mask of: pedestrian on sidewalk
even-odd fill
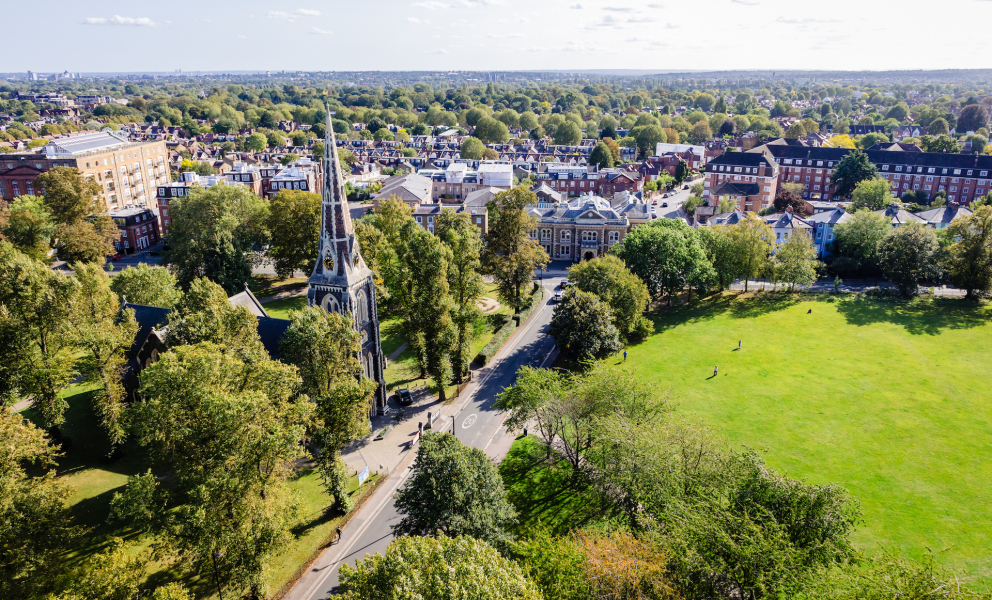
[[[627,357],[628,353],[626,349],[625,349],[623,353],[623,357],[624,363],[627,359]]]

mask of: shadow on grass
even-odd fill
[[[508,455],[498,467],[507,490],[508,499],[518,512],[517,533],[526,533],[540,524],[547,528],[553,535],[563,535],[570,531],[613,519],[619,514],[618,510],[583,477],[573,477],[571,467],[563,461],[548,462],[543,445],[537,438],[527,437],[516,441]]]
[[[656,309],[649,317],[653,319],[656,333],[679,326],[710,320],[719,315],[728,314],[733,317],[743,319],[756,317],[790,308],[804,300],[801,295],[782,292],[764,292],[753,295],[749,294],[742,298],[741,293],[731,292],[720,292],[701,299],[697,299],[690,303],[671,307],[663,306]]]
[[[849,324],[861,326],[884,322],[902,326],[909,333],[915,335],[938,335],[944,330],[967,329],[986,324],[992,314],[986,305],[970,301],[955,299],[935,299],[921,298],[905,300],[901,299],[870,299],[859,296],[836,303],[837,311],[843,314]]]

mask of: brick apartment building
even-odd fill
[[[260,179],[253,179],[249,181],[242,181],[248,176],[233,170],[223,175],[217,175],[201,176],[192,172],[185,172],[180,175],[180,180],[175,182],[169,181],[158,186],[155,193],[155,202],[162,236],[167,238],[170,219],[169,211],[172,199],[190,196],[190,188],[197,187],[207,188],[220,184],[249,187],[254,193],[256,183],[260,185]],[[259,176],[256,170],[254,176]],[[235,178],[229,175],[235,173]]]
[[[804,184],[804,198],[809,201],[839,201],[829,181],[838,163],[851,150],[836,148],[821,148],[767,144],[743,153],[726,153],[708,163],[703,195],[711,206],[716,204],[720,197],[731,196],[725,183],[757,183],[760,189],[753,195],[737,195],[739,210],[758,210],[772,203],[779,185],[788,182]],[[992,156],[965,154],[949,154],[880,150],[867,150],[868,159],[877,167],[878,175],[890,181],[892,197],[898,198],[908,191],[922,191],[932,198],[939,190],[947,193],[947,201],[966,206],[992,190]]]
[[[55,139],[36,151],[0,155],[0,200],[9,201],[17,196],[40,194],[35,181],[39,175],[55,167],[75,167],[84,176],[97,182],[101,189],[100,197],[105,210],[112,211],[130,207],[146,206],[154,210],[155,187],[170,180],[168,155],[164,141],[130,142],[116,132],[103,131]]]
[[[126,208],[110,212],[111,217],[120,231],[120,238],[114,242],[116,249],[125,254],[130,254],[136,251],[145,249],[156,244],[160,239],[158,220],[154,211],[148,208]]]
[[[608,198],[619,192],[636,192],[643,191],[644,178],[639,172],[622,169],[608,169],[600,171],[597,167],[589,167],[582,165],[572,165],[564,163],[547,163],[542,171],[535,174],[536,184],[546,186],[567,196],[581,196],[591,193],[604,198]]]

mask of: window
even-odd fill
[[[582,231],[582,241],[589,241],[594,242],[598,240],[597,232],[593,231]]]
[[[560,247],[560,252],[561,256],[570,256],[570,246],[566,245]]]
[[[619,240],[619,232],[613,231],[609,233],[609,242],[612,243],[617,243]]]
[[[571,240],[571,232],[569,231],[562,231],[560,234],[560,241],[563,242],[570,242]]]
[[[422,223],[422,217],[420,216],[416,216],[416,220],[418,223]]]
[[[543,241],[552,239],[552,230],[550,229],[541,229],[541,240]]]

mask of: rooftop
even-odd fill
[[[130,143],[116,132],[103,131],[93,133],[51,140],[44,148],[45,155],[53,156],[72,156],[126,146]]]

